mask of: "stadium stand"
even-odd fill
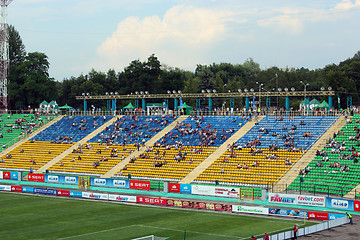
[[[117,174],[121,176],[125,176],[129,174],[132,176],[148,178],[174,180],[181,180],[203,161],[215,151],[217,147],[224,143],[236,131],[246,124],[247,120],[245,117],[235,116],[230,117],[210,116],[206,116],[200,117],[192,116],[179,123],[169,132],[152,146],[148,148],[138,157],[133,159],[123,168]]]
[[[30,114],[0,114],[0,145],[2,146],[1,150],[3,150],[10,146],[17,141],[51,120],[55,116],[49,116]]]
[[[295,180],[289,185],[288,190],[299,190],[327,194],[343,196],[360,184],[360,167],[358,162],[360,157],[360,115],[356,115],[351,118],[348,118],[344,127],[329,139],[322,150],[318,150],[314,159],[303,169],[299,173]]]
[[[201,174],[194,181],[201,183],[208,183],[218,181],[223,184],[246,185],[271,185],[277,182],[298,160],[312,145],[334,122],[336,117],[292,117],[285,119],[282,117],[265,117],[260,121],[249,131],[234,144],[228,146],[227,151]]]
[[[30,140],[22,144],[6,154],[1,160],[0,164],[0,168],[36,170],[73,145],[77,141],[83,138],[111,118],[105,116],[103,117],[81,116],[71,116],[69,117],[65,117],[50,126],[36,135]]]

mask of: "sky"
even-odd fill
[[[89,73],[91,69],[106,72],[110,69],[120,72],[134,60],[145,61],[153,53],[163,65],[194,71],[197,64],[227,63],[241,64],[251,57],[263,69],[275,66],[281,68],[300,68],[317,69],[333,63],[337,64],[342,61],[353,56],[360,48],[360,0],[202,0],[13,0],[8,7],[8,22],[19,32],[27,52],[42,52],[47,55],[50,63],[49,74],[57,81]]]

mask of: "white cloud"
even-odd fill
[[[354,3],[350,0],[342,0],[342,2],[337,4],[334,8],[336,9],[343,10],[348,10],[355,7],[359,7],[360,5],[360,0],[356,0]]]
[[[237,14],[229,11],[218,11],[209,9],[186,6],[179,5],[171,8],[165,13],[162,19],[157,15],[146,17],[142,19],[135,17],[129,17],[119,23],[115,32],[101,44],[97,51],[99,56],[111,64],[122,65],[138,57],[145,58],[154,53],[168,64],[174,65],[178,64],[184,67],[183,61],[193,64],[202,59],[195,59],[197,54],[202,55],[209,47],[223,39],[227,31],[226,27],[227,23],[232,22],[238,24],[246,20],[233,17]],[[191,57],[184,53],[184,52],[191,53]]]

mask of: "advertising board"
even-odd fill
[[[10,175],[11,180],[19,180],[19,173],[17,172],[11,172]]]
[[[215,186],[195,185],[191,185],[191,192],[192,194],[201,195],[211,196],[224,197],[235,198],[239,198],[239,188],[223,187]]]
[[[288,204],[301,205],[312,206],[325,207],[326,202],[326,198],[324,197],[313,196],[305,195],[287,194],[269,193],[269,203],[277,203]]]
[[[108,200],[108,194],[99,193],[87,192],[82,192],[82,197],[85,198],[95,199]]]
[[[34,193],[34,188],[32,187],[27,187],[23,186],[22,188],[22,192],[30,193]]]
[[[0,185],[0,191],[11,191],[11,186],[9,185]]]
[[[11,179],[11,173],[7,171],[4,171],[3,174],[3,179]]]
[[[57,195],[57,190],[55,189],[39,188],[34,188],[34,193],[42,194],[51,195]]]
[[[232,205],[232,210],[233,212],[248,213],[258,214],[262,214],[266,215],[269,214],[269,210],[268,208],[256,207],[247,206],[237,205]]]
[[[329,214],[327,213],[321,212],[317,212],[309,211],[308,214],[308,218],[310,219],[325,220],[329,220]]]
[[[136,202],[138,203],[142,203],[158,205],[167,205],[167,199],[155,198],[149,197],[145,197],[137,196],[136,198]]]
[[[90,184],[91,186],[106,187],[126,188],[129,188],[129,180],[121,179],[115,179],[99,178],[95,178],[91,177],[90,180]]]
[[[130,189],[145,190],[150,190],[150,181],[142,181],[134,180],[130,180]]]
[[[114,201],[131,202],[137,202],[136,196],[121,195],[109,194],[109,200]]]
[[[354,200],[354,211],[360,212],[360,201],[358,200]]]
[[[20,192],[22,192],[22,186],[11,186],[11,191]]]
[[[329,220],[333,220],[341,218],[346,217],[346,215],[342,214],[329,213]]]
[[[70,192],[66,190],[57,190],[57,195],[60,196],[70,196]]]
[[[180,191],[180,184],[178,183],[169,183],[169,192],[179,193]]]
[[[308,214],[308,212],[306,211],[295,210],[289,209],[283,209],[269,208],[269,214],[272,215],[278,215],[287,216],[296,217],[307,218]]]
[[[40,174],[30,173],[28,175],[28,181],[39,182],[44,182],[45,180],[44,174]]]
[[[80,197],[81,199],[82,195],[82,192],[80,191],[70,191],[70,197]]]
[[[328,197],[327,199],[326,197],[326,207],[335,209],[348,210],[353,211],[354,209],[354,201],[352,200],[343,199],[333,198]]]
[[[192,193],[191,190],[192,189],[191,184],[180,184],[180,193],[190,194]]]
[[[3,179],[3,171],[0,171],[0,179]]]

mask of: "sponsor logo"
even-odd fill
[[[54,175],[48,175],[48,181],[51,182],[58,182],[59,181],[59,177]]]
[[[74,184],[77,182],[77,181],[76,177],[72,177],[66,176],[65,179],[65,183]]]
[[[117,187],[124,187],[122,188],[126,187],[126,181],[124,180],[113,180],[113,185]]]
[[[331,199],[331,206],[335,208],[340,208],[347,209],[349,205],[348,201],[346,200],[335,199]]]
[[[97,185],[102,185],[102,186],[106,185],[106,179],[102,179],[96,178],[94,180],[94,184]]]
[[[295,202],[295,198],[287,197],[281,197],[278,195],[274,195],[276,196],[272,196],[270,200],[270,202],[288,203],[293,203]]]

